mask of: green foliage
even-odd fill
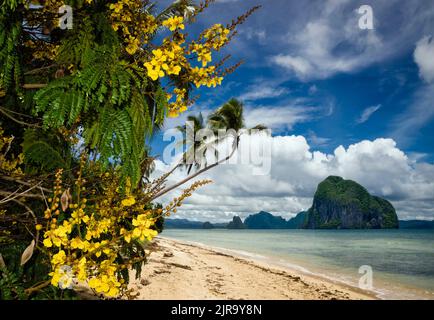
[[[0,88],[4,88],[7,92],[13,89],[14,87],[17,92],[21,92],[19,83],[20,84],[22,76],[22,71],[20,57],[17,48],[21,34],[22,27],[20,21],[17,19],[13,19],[9,16],[1,15],[0,20]],[[13,8],[15,1],[7,1],[12,8]],[[2,5],[2,11],[6,10]],[[11,17],[14,17],[13,13]]]
[[[39,90],[35,96],[36,106],[36,112],[43,113],[44,128],[58,128],[64,126],[71,127],[82,119],[83,136],[86,146],[98,155],[104,166],[111,164],[122,164],[122,172],[124,177],[130,177],[133,184],[137,184],[141,177],[140,164],[144,154],[145,139],[152,133],[154,123],[162,123],[166,112],[167,99],[161,87],[157,87],[155,97],[154,110],[150,110],[148,102],[143,93],[147,85],[146,79],[139,75],[135,70],[129,69],[124,61],[119,61],[116,50],[106,46],[102,46],[89,50],[84,49],[85,53],[80,62],[84,67],[75,74],[53,81],[45,88]]]
[[[215,129],[232,129],[237,131],[245,127],[244,122],[243,111],[244,113],[244,107],[242,102],[238,100],[233,98],[231,99],[218,109],[214,113],[210,115],[209,120],[210,126]]]
[[[9,300],[26,299],[27,297],[24,290],[23,284],[20,280],[18,275],[12,272],[5,268],[0,268],[0,300]]]
[[[28,244],[18,241],[10,241],[6,242],[0,241],[0,250],[7,267],[0,268],[0,300],[33,299],[76,299],[76,294],[71,290],[63,290],[53,287],[49,287],[37,292],[29,294],[24,291],[28,287],[42,282],[48,279],[47,275],[50,271],[48,261],[46,256],[37,251],[28,262],[22,267],[20,263],[21,255]]]
[[[21,0],[2,0],[1,2],[0,0],[0,4],[1,12],[3,13],[8,11],[9,10],[15,10],[18,6],[20,4],[24,1]]]
[[[154,218],[158,218],[157,219],[152,229],[158,231],[156,232],[161,233],[162,232],[164,228],[164,224],[165,218],[163,215],[154,213]],[[162,209],[163,205],[159,203],[155,205],[152,205],[152,208],[155,208]]]
[[[397,215],[396,214],[395,210],[390,202],[384,199],[374,196],[373,197],[373,202],[377,204],[379,208],[378,208],[382,213],[383,211],[383,223],[385,228],[394,228],[399,224]]]
[[[365,188],[359,184],[351,180],[345,180],[340,177],[331,176],[319,184],[315,196],[318,199],[332,199],[337,202],[343,205],[348,205],[352,204],[361,208],[362,212],[366,213],[369,211],[370,205],[371,196]]]
[[[55,135],[47,134],[46,130],[27,129],[24,134],[24,140],[22,144],[24,157],[24,162],[26,165],[26,170],[31,173],[51,171],[60,168],[68,168],[72,160],[71,155],[65,150],[65,143],[62,138]]]

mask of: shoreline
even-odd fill
[[[365,300],[380,299],[372,292],[366,291],[350,285],[314,274],[308,273],[279,265],[270,261],[266,261],[267,257],[257,256],[228,249],[209,246],[199,243],[179,240],[158,236],[150,247],[148,262],[143,270],[142,277],[131,282],[130,288],[138,293],[138,299],[155,300],[163,299],[198,300],[227,299],[231,300],[246,299],[265,300],[269,299],[284,300]],[[135,273],[130,270],[130,277],[134,280]]]
[[[262,267],[276,269],[284,272],[297,274],[309,278],[313,278],[322,281],[328,282],[332,284],[344,287],[348,289],[364,295],[368,295],[371,299],[379,300],[383,300],[380,296],[381,293],[373,290],[362,289],[343,280],[331,277],[316,271],[314,271],[298,264],[298,262],[293,263],[288,261],[282,262],[273,257],[240,250],[232,249],[209,245],[198,242],[185,240],[179,240],[174,238],[159,236],[161,238],[181,243],[185,245],[189,245],[220,253],[226,254],[236,259],[244,259],[251,263],[256,264]]]

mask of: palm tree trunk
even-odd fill
[[[239,137],[237,137],[235,142],[233,144],[233,148],[230,154],[226,157],[198,171],[182,180],[175,184],[161,191],[152,197],[150,201],[152,201],[165,194],[171,191],[184,184],[192,179],[209,170],[215,167],[228,160],[234,155],[236,150],[237,150],[238,142]]]

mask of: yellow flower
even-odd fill
[[[181,70],[181,67],[178,65],[173,65],[175,66],[170,66],[167,70],[168,74],[180,75],[179,74]]]
[[[130,243],[131,242],[132,234],[125,229],[123,227],[120,231],[120,235],[122,235],[123,236],[125,241],[128,243]]]
[[[130,35],[128,42],[128,46],[126,47],[126,51],[131,55],[132,55],[138,50],[140,43],[139,39],[135,38],[131,36]]]
[[[70,241],[71,248],[76,249],[86,250],[89,246],[89,242],[87,241],[83,241],[78,237],[74,238]]]
[[[68,270],[61,267],[57,267],[54,271],[48,274],[52,277],[51,280],[51,284],[54,286],[59,287],[63,289],[68,288],[72,285],[73,279],[72,275],[68,273]]]
[[[63,265],[65,263],[66,259],[66,255],[64,251],[62,250],[60,250],[57,254],[53,255],[53,256],[51,261],[52,265],[56,266],[59,265]]]
[[[184,21],[183,17],[178,16],[174,16],[166,20],[162,23],[162,25],[167,27],[171,31],[175,31],[176,29],[180,29],[184,30],[185,26],[184,28],[183,20]]]
[[[132,220],[132,224],[136,227],[133,231],[133,234],[132,234],[134,238],[138,238],[142,241],[146,239],[150,241],[154,237],[158,234],[155,230],[149,228],[154,225],[154,221],[153,219],[149,219],[147,215],[145,214],[141,214],[143,215],[138,215],[137,218],[136,218]]]
[[[49,248],[53,246],[53,244],[50,238],[47,238],[43,240],[43,243],[45,247]]]
[[[98,293],[102,293],[110,297],[116,297],[119,293],[119,288],[121,284],[114,275],[108,275],[104,274],[97,277],[93,277],[95,278],[90,279],[88,283],[91,288],[95,289]]]
[[[129,196],[128,198],[122,200],[121,202],[122,206],[126,207],[134,205],[136,202],[135,198],[133,196]]]
[[[76,267],[77,269],[77,279],[80,281],[84,281],[87,279],[86,264],[87,261],[85,257],[82,257]]]
[[[109,8],[115,12],[116,13],[120,13],[120,12],[123,8],[123,4],[118,2],[119,3],[111,4],[110,4]]]
[[[89,216],[87,216],[82,208],[76,210],[74,210],[71,215],[71,216],[77,224],[80,224],[82,220],[85,224],[86,223],[89,221]]]

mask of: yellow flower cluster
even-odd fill
[[[206,67],[208,63],[212,61],[212,56],[211,51],[213,50],[217,51],[227,44],[229,40],[228,36],[231,30],[224,28],[221,24],[217,24],[206,30],[201,34],[200,39],[205,39],[204,43],[199,43],[193,42],[190,46],[191,52],[197,55],[197,60],[202,63],[202,67]]]
[[[58,247],[64,246],[68,244],[68,235],[71,233],[72,229],[72,224],[66,221],[65,221],[60,225],[59,226],[55,224],[57,220],[53,219],[49,230],[45,232],[44,237],[43,243],[45,247],[49,248],[53,246]]]
[[[151,61],[145,62],[144,65],[146,67],[148,76],[154,81],[166,75],[179,75],[181,68],[182,63],[182,59],[178,58],[181,57],[183,53],[183,49],[177,44],[173,42],[168,48],[157,49],[152,51],[152,57]]]
[[[134,197],[133,196],[129,196],[129,197],[121,201],[122,206],[126,207],[134,205],[136,202]]]
[[[191,70],[191,80],[196,86],[198,88],[201,86],[205,85],[208,87],[216,87],[216,86],[221,84],[223,77],[221,77],[215,74],[215,66],[209,66],[211,67],[202,68],[196,67]]]
[[[24,43],[24,46],[33,49],[33,59],[38,60],[45,60],[45,59],[53,61],[57,56],[60,46],[56,44],[53,44],[41,41],[33,40],[29,40]]]
[[[118,176],[113,176],[107,173],[101,174],[102,182],[102,187],[105,191],[104,199],[96,198],[89,198],[93,193],[84,186],[86,181],[82,176],[83,167],[87,164],[83,157],[80,162],[81,166],[76,179],[74,195],[75,204],[72,196],[67,197],[68,192],[62,188],[62,169],[56,172],[53,196],[50,200],[45,216],[47,223],[43,243],[45,247],[51,254],[51,260],[52,272],[50,273],[52,285],[62,288],[68,287],[73,284],[73,280],[88,281],[89,287],[99,293],[109,297],[115,297],[121,294],[126,288],[120,276],[120,270],[126,266],[118,263],[119,258],[125,261],[124,253],[120,258],[119,251],[125,244],[134,245],[132,240],[141,241],[140,247],[144,241],[149,241],[158,234],[153,228],[155,223],[154,210],[144,210],[144,203],[131,193],[131,186],[127,183],[127,198],[119,190]],[[62,222],[58,213],[59,210],[65,211],[62,215]],[[68,274],[65,273],[65,267],[69,268]],[[125,228],[128,224],[132,227]],[[66,201],[68,205],[64,206]]]
[[[153,239],[157,234],[157,232],[156,231],[151,229],[152,225],[154,224],[154,220],[150,218],[149,219],[149,214],[141,214],[136,217],[136,218],[132,220],[132,223],[135,227],[132,234],[134,238],[137,238],[143,241],[146,239],[149,241]]]
[[[185,27],[183,23],[184,21],[183,17],[177,16],[173,16],[175,17],[171,17],[163,22],[162,25],[168,28],[169,28],[169,30],[173,32],[174,31],[178,29],[184,30]]]
[[[90,279],[88,283],[89,283],[89,287],[95,290],[96,292],[104,294],[109,297],[116,297],[119,293],[121,284],[118,280],[115,274],[111,275],[103,274],[101,276]]]
[[[9,173],[9,174],[20,175],[22,174],[22,170],[19,166],[22,164],[24,156],[21,154],[17,157],[7,157],[8,151],[14,138],[12,137],[7,137],[3,136],[4,131],[0,126],[0,170]]]
[[[141,46],[147,43],[150,37],[156,30],[158,26],[154,17],[147,12],[143,10],[141,1],[129,0],[121,0],[115,3],[109,4],[110,16],[113,29],[122,33],[126,46],[125,50],[131,55],[135,54]]]
[[[198,44],[196,43],[192,45],[192,52],[197,54],[197,59],[200,63],[201,61],[203,67],[207,66],[208,63],[212,61],[211,50],[206,46],[202,44]]]
[[[198,41],[185,45],[185,35],[179,32],[185,28],[184,23],[184,18],[179,16],[174,16],[162,22],[162,26],[166,27],[173,32],[172,36],[163,40],[163,44],[159,47],[153,50],[148,61],[143,64],[146,68],[148,77],[154,81],[164,77],[173,75],[181,77],[181,82],[191,82],[198,88],[202,86],[215,87],[221,84],[223,78],[219,73],[216,66],[209,65],[212,61],[212,50],[218,50],[229,41],[228,36],[231,30],[224,28],[221,24],[217,24],[203,32],[200,36]],[[168,93],[169,108],[168,117],[177,117],[181,113],[186,111],[193,101],[188,99],[186,90],[179,86],[174,88],[173,92],[176,96],[175,101],[170,101],[172,96]],[[201,67],[193,66],[189,63],[194,59],[201,63]]]
[[[169,112],[168,116],[172,118],[178,117],[180,113],[185,112],[187,109],[188,102],[186,100],[186,89],[180,89],[176,88],[175,87],[174,92],[176,95],[176,101],[174,102],[169,103]]]
[[[209,45],[215,50],[219,50],[225,45],[228,43],[229,39],[230,30],[226,28],[225,28],[220,24],[216,24],[210,28],[203,33],[203,37],[208,40]]]

